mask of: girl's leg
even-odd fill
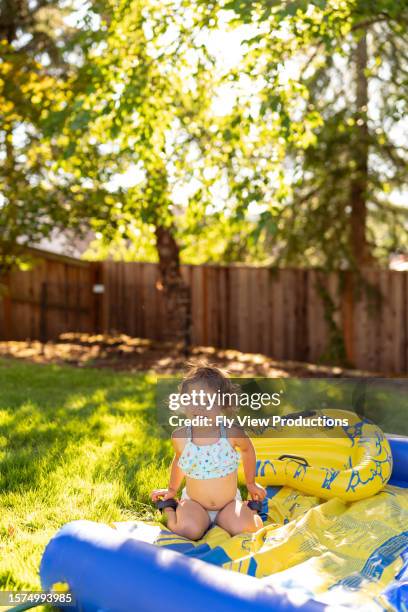
[[[227,531],[233,536],[239,533],[248,532],[254,532],[259,530],[263,525],[261,517],[247,506],[247,504],[239,500],[235,500],[227,504],[217,515],[215,523]]]
[[[176,510],[167,507],[164,511],[167,516],[167,525],[173,532],[192,540],[197,540],[201,538],[210,525],[210,520],[207,511],[197,502],[187,499],[180,500]]]

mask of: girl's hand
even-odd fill
[[[151,494],[151,498],[153,502],[155,502],[159,499],[161,499],[166,500],[174,498],[177,493],[178,492],[174,489],[170,488],[166,489],[160,489],[154,490]]]
[[[266,491],[264,487],[254,482],[255,483],[247,484],[247,488],[249,493],[250,494],[252,499],[257,501],[261,501],[265,498],[266,494]]]

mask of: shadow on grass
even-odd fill
[[[161,438],[156,423],[155,394],[155,378],[139,373],[135,375],[51,365],[45,366],[18,363],[3,365],[0,359],[0,545],[4,554],[0,559],[0,587],[9,589],[38,588],[38,568],[44,547],[51,536],[63,523],[81,518],[106,522],[142,518],[152,518],[154,511],[149,499],[149,491],[160,484],[170,459],[170,444]]]
[[[72,457],[94,446],[99,447],[108,441],[112,446],[112,450],[103,456],[104,469],[111,472],[114,465],[120,472],[124,469],[126,482],[131,483],[138,465],[150,460],[149,450],[155,450],[149,438],[159,438],[155,424],[154,383],[143,375],[127,376],[104,372],[86,371],[55,366],[43,367],[27,365],[12,369],[0,369],[0,488],[2,493],[14,491],[22,492],[41,487],[58,468],[65,464],[68,470]],[[155,459],[163,459],[167,452],[162,440],[153,454]],[[97,463],[95,469],[102,476],[103,468]],[[132,439],[134,430],[139,434]],[[125,438],[129,428],[129,441]],[[117,430],[119,435],[112,434]]]

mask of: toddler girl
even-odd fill
[[[263,500],[266,494],[265,489],[255,482],[256,457],[253,444],[244,431],[235,426],[227,428],[222,424],[218,426],[215,417],[225,412],[225,407],[214,404],[210,411],[191,405],[185,410],[190,418],[204,414],[210,416],[212,424],[206,426],[184,427],[173,432],[172,440],[175,453],[172,463],[168,489],[153,490],[151,497],[158,507],[166,513],[168,527],[175,533],[193,540],[200,539],[210,525],[218,525],[233,535],[243,532],[254,532],[262,527],[262,521],[258,513],[242,500],[237,483],[237,470],[241,455],[247,489],[252,499],[259,502]],[[180,392],[191,396],[192,391],[223,395],[236,393],[234,385],[217,367],[193,367],[182,382]],[[186,483],[179,502],[175,498],[184,478]],[[212,437],[211,444],[207,439]]]

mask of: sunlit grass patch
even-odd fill
[[[46,366],[0,360],[0,587],[12,589],[23,588],[39,588],[38,568],[45,545],[58,528],[68,521],[82,518],[104,522],[154,517],[148,494],[153,486],[165,485],[171,452],[170,443],[159,438],[155,422],[154,376],[146,374],[127,374],[51,365]]]

